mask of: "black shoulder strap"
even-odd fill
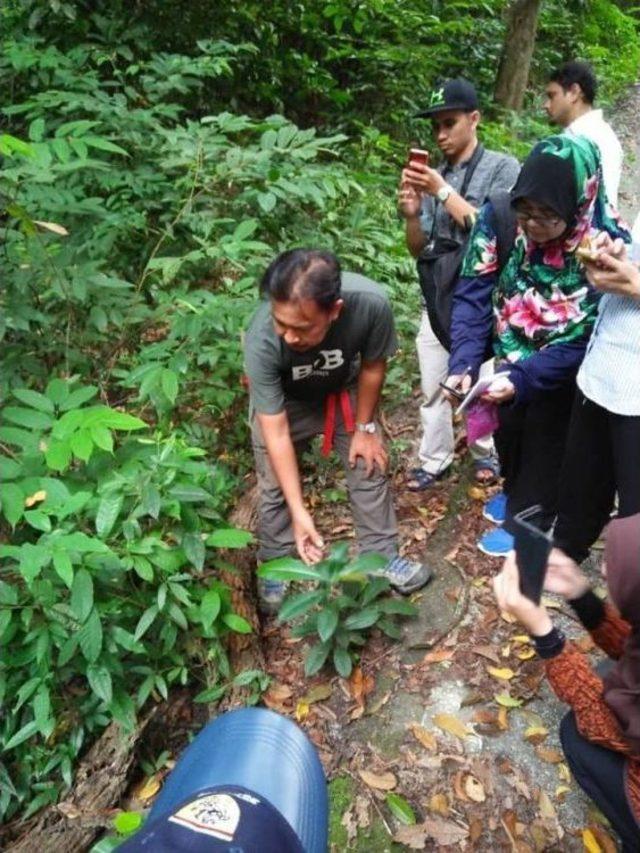
[[[511,205],[510,192],[502,189],[488,195],[488,200],[491,204],[493,211],[494,225],[497,239],[498,275],[502,270],[507,262],[515,241],[517,226],[515,213]]]
[[[463,181],[459,193],[464,198],[476,168],[483,155],[485,150],[482,144],[478,143],[467,165]]]

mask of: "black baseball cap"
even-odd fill
[[[478,97],[474,86],[465,79],[458,78],[446,81],[440,86],[435,88],[431,93],[427,109],[416,114],[416,117],[430,117],[441,112],[452,110],[474,111],[479,109]]]

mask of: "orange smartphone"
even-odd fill
[[[409,154],[409,163],[414,162],[418,162],[426,166],[429,164],[430,156],[429,152],[425,150],[416,148],[411,148]]]

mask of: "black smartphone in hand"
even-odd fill
[[[551,534],[540,529],[536,522],[540,522],[542,515],[542,507],[535,506],[521,512],[514,516],[514,546],[516,554],[516,561],[519,573],[519,583],[521,593],[537,605],[540,603],[552,542]]]

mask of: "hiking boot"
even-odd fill
[[[399,592],[406,595],[415,592],[427,584],[433,578],[433,573],[431,569],[421,563],[412,561],[402,557],[396,556],[390,560],[386,567],[382,570],[380,574],[388,579],[392,586]]]
[[[258,604],[258,608],[261,613],[265,615],[277,615],[287,593],[289,582],[257,578]]]

